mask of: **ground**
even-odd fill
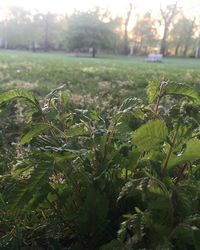
[[[150,80],[167,80],[186,83],[194,86],[198,88],[200,85],[200,59],[188,58],[165,58],[162,63],[155,63],[145,62],[145,58],[139,57],[107,56],[101,56],[95,59],[87,57],[77,57],[63,53],[39,53],[8,51],[0,51],[0,89],[3,90],[16,87],[23,87],[31,89],[40,95],[44,95],[56,87],[63,84],[67,84],[68,89],[75,94],[80,95],[90,95],[94,96],[99,94],[102,90],[107,92],[114,93],[119,97],[135,96],[144,97],[145,94],[144,89]]]

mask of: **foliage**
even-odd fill
[[[155,20],[152,18],[151,13],[147,12],[141,19],[137,20],[137,21],[133,29],[133,34],[134,40],[137,45],[138,52],[141,54],[144,53],[146,54],[149,50],[150,51],[156,47],[158,38],[157,37],[157,31],[155,27]]]
[[[175,47],[175,54],[176,56],[179,55],[187,56],[188,50],[188,49],[192,47],[191,44],[193,43],[194,45],[194,36],[193,38],[195,25],[195,20],[188,19],[187,17],[183,16],[182,16],[174,25],[171,31],[170,32],[170,39],[171,47]]]
[[[81,109],[71,104],[69,93],[62,86],[54,90],[40,101],[30,92],[16,89],[6,92],[0,96],[0,102],[3,109],[14,102],[23,106],[23,122],[25,126],[16,134],[22,138],[17,140],[16,149],[19,154],[10,161],[7,168],[0,177],[0,249],[9,249],[115,249],[199,249],[200,222],[199,205],[200,195],[199,168],[200,132],[199,128],[200,116],[199,110],[200,97],[197,92],[186,85],[172,84],[167,82],[155,83],[151,82],[148,88],[148,94],[151,101],[147,106],[138,98],[127,98],[117,110],[112,112],[112,116],[97,112],[92,109]]]
[[[33,14],[31,11],[25,10],[23,8],[15,6],[8,8],[5,18],[0,20],[0,26],[1,42],[0,46],[6,49],[31,49],[34,51],[37,49],[42,49],[46,51],[51,48],[51,49],[60,48],[60,44],[63,43],[64,35],[64,26],[66,22],[66,19],[57,14],[48,13],[44,14],[37,11]]]
[[[67,36],[67,41],[69,49],[87,49],[91,47],[96,48],[94,49],[101,48],[108,48],[115,49],[115,46],[117,38],[117,34],[116,29],[118,24],[117,20],[112,20],[107,13],[101,13],[99,9],[95,9],[94,11],[84,12],[77,12],[72,15],[68,21]]]
[[[173,23],[175,18],[179,13],[179,11],[180,11],[178,6],[178,2],[175,2],[175,3],[167,5],[165,8],[160,7],[161,17],[162,17],[161,22],[163,22],[163,26],[164,30],[163,35],[161,40],[160,53],[164,55],[166,55],[167,47],[167,39],[169,32],[170,27]]]

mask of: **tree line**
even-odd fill
[[[125,17],[113,17],[110,12],[97,8],[85,12],[75,11],[71,16],[48,13],[41,13],[38,11],[29,11],[19,7],[10,7],[0,22],[0,47],[6,49],[28,49],[34,51],[41,50],[45,51],[54,50],[63,50],[79,52],[87,52],[92,49],[94,57],[97,50],[117,54],[133,54],[144,55],[154,51],[164,55],[185,56],[191,56],[200,57],[199,47],[200,43],[200,28],[197,17],[187,17],[183,11],[178,7],[177,2],[160,9],[160,15],[156,17],[150,12],[142,14],[137,13],[132,4],[129,5]],[[135,17],[135,21],[131,28],[130,18]]]

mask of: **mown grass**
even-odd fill
[[[103,91],[119,98],[131,96],[136,96],[144,98],[145,94],[144,90],[149,81],[156,80],[167,80],[185,83],[199,88],[200,84],[200,59],[167,58],[163,60],[163,63],[148,63],[141,57],[103,56],[94,59],[87,57],[77,57],[63,53],[37,53],[10,51],[0,51],[0,87],[1,91],[7,89],[18,87],[25,87],[33,90],[40,95],[44,95],[54,88],[62,84],[66,84],[71,92],[81,95],[89,94],[93,96],[97,95]]]

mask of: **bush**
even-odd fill
[[[68,93],[61,88],[55,89],[46,97],[42,100],[38,101],[36,97],[26,90],[12,90],[0,96],[0,104],[4,106],[14,100],[23,106],[24,123],[23,130],[20,125],[21,138],[16,145],[15,157],[8,163],[6,171],[1,171],[0,184],[0,249],[9,249],[128,249],[199,249],[200,223],[200,183],[199,179],[200,139],[199,129],[200,115],[199,109],[200,101],[199,94],[193,89],[183,84],[150,82],[147,91],[150,104],[146,105],[140,100],[135,98],[126,99],[117,111],[113,111],[112,119],[95,111],[78,109],[71,105]],[[20,136],[14,132],[15,139]],[[4,157],[10,158],[4,152]]]

